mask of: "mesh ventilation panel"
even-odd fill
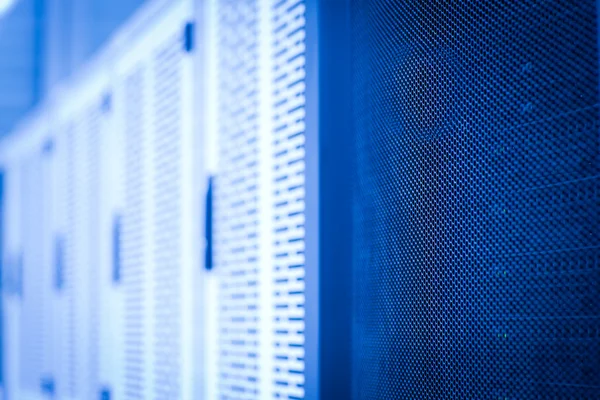
[[[42,236],[37,224],[41,217],[41,189],[39,184],[41,176],[41,160],[39,154],[34,154],[24,159],[22,163],[22,173],[21,194],[22,198],[21,219],[21,227],[23,234],[23,240],[22,279],[20,331],[21,338],[20,343],[20,385],[22,390],[31,393],[39,392],[43,363],[44,341],[42,328],[47,317],[43,313],[43,299],[42,295],[44,282],[42,274]]]
[[[100,324],[100,291],[99,282],[101,277],[100,270],[98,242],[99,242],[99,213],[100,207],[98,197],[98,192],[100,188],[100,155],[99,151],[102,113],[99,107],[94,105],[85,109],[85,116],[87,124],[86,134],[89,138],[85,149],[86,161],[86,168],[88,172],[88,183],[85,195],[87,199],[87,216],[86,232],[89,241],[88,248],[88,272],[86,278],[88,282],[88,291],[87,296],[89,300],[87,314],[89,319],[88,332],[88,347],[86,351],[89,363],[85,391],[90,398],[96,397],[99,378],[99,354],[100,338],[99,334]]]
[[[3,233],[3,259],[2,286],[4,298],[3,303],[4,307],[3,314],[4,321],[3,330],[3,342],[9,344],[4,347],[3,356],[4,370],[3,383],[6,396],[17,396],[21,385],[20,379],[22,346],[20,342],[22,337],[20,315],[22,305],[19,297],[20,285],[20,276],[21,252],[23,240],[22,223],[24,202],[23,195],[23,170],[21,160],[5,164],[4,198]]]
[[[182,100],[181,92],[182,74],[181,69],[182,55],[179,32],[166,39],[154,56],[154,138],[153,142],[154,170],[154,245],[153,249],[155,290],[154,295],[154,358],[155,366],[154,371],[155,399],[181,398],[181,345],[180,340],[182,320],[181,312],[182,260],[181,248],[182,236],[181,222],[182,218],[182,131],[181,122]]]
[[[71,147],[72,129],[68,123],[59,127],[59,132],[56,137],[53,179],[54,188],[53,221],[54,234],[61,237],[61,256],[62,260],[61,275],[61,292],[56,294],[56,320],[55,355],[56,359],[54,376],[56,385],[56,397],[61,398],[68,398],[71,393],[71,372],[70,363],[72,352],[71,328],[72,318],[71,308],[72,300],[72,260],[71,256],[72,250],[70,246],[72,234],[71,228],[72,184],[72,151]]]
[[[215,185],[215,265],[220,274],[219,293],[219,397],[223,399],[255,399],[259,392],[259,318],[258,281],[259,275],[258,250],[258,129],[257,125],[258,103],[258,63],[256,49],[258,44],[257,19],[257,2],[253,0],[236,1],[231,0],[221,2],[219,13],[220,32],[217,40],[221,54],[219,60],[220,73],[219,92],[222,100],[219,105],[219,154],[221,166]]]
[[[358,171],[355,206],[353,394],[356,399],[453,398],[486,399],[600,399],[600,189],[598,115],[598,63],[596,2],[588,1],[453,2],[359,1],[352,2],[354,119]]]
[[[219,277],[218,313],[219,317],[218,340],[219,349],[218,396],[223,399],[304,398],[304,199],[305,5],[303,1],[287,0],[229,1],[218,2],[217,44],[218,48],[218,131],[219,167],[215,182],[214,245],[215,263],[214,273]]]
[[[125,293],[124,360],[124,398],[129,399],[140,399],[144,397],[144,385],[148,384],[144,378],[145,358],[145,345],[146,316],[145,290],[146,272],[144,268],[144,260],[146,239],[144,233],[147,228],[146,215],[148,183],[144,178],[144,162],[148,148],[148,141],[144,126],[145,96],[144,74],[142,69],[138,68],[127,77],[125,83],[125,146],[126,150],[125,163],[125,204],[123,221],[122,268],[122,276]]]
[[[302,0],[272,1],[273,19],[273,135],[273,202],[274,268],[273,272],[274,294],[274,374],[274,398],[295,399],[304,398],[304,290],[305,260],[304,253],[305,185],[305,48],[305,5]]]
[[[188,275],[192,269],[192,255],[187,246],[194,243],[185,221],[191,219],[189,176],[185,169],[190,166],[191,132],[185,111],[191,98],[185,84],[189,84],[189,75],[183,49],[182,33],[189,11],[183,2],[161,3],[160,9],[153,10],[152,22],[140,37],[131,44],[131,51],[124,53],[118,59],[119,82],[115,97],[115,111],[123,116],[124,190],[121,236],[121,268],[118,286],[123,290],[124,312],[124,379],[111,394],[118,397],[122,390],[126,399],[167,398],[184,398],[189,395],[190,381],[182,378],[189,375],[190,356],[183,351],[191,346],[187,340],[191,335],[187,302],[193,287]]]
[[[75,331],[76,327],[75,310],[75,285],[74,281],[75,277],[75,239],[76,234],[74,226],[76,217],[74,212],[76,200],[75,187],[76,189],[75,174],[76,164],[74,142],[75,131],[72,122],[66,128],[66,145],[67,149],[66,160],[66,211],[66,233],[65,262],[64,283],[67,300],[64,305],[65,311],[66,330],[62,332],[66,336],[64,349],[65,353],[63,365],[65,373],[64,378],[66,378],[65,392],[71,398],[75,397],[75,388],[76,384],[75,371]]]
[[[96,198],[98,187],[99,160],[97,151],[99,130],[99,115],[94,107],[83,107],[74,117],[73,127],[68,131],[68,190],[69,194],[67,230],[65,285],[70,308],[69,347],[69,393],[77,399],[95,395],[95,384],[97,380],[97,356],[98,338],[96,333],[98,328],[97,255],[95,248],[97,241],[97,205]]]
[[[42,248],[40,265],[41,269],[40,273],[43,283],[41,290],[42,296],[42,324],[41,332],[43,332],[42,342],[43,354],[43,359],[40,379],[44,379],[53,378],[54,372],[54,339],[55,341],[54,327],[56,319],[54,312],[55,305],[53,296],[55,292],[53,249],[53,241],[51,225],[52,217],[53,213],[51,208],[53,203],[52,194],[53,190],[52,183],[52,168],[53,156],[49,144],[48,150],[44,149],[40,151],[41,155],[41,167],[40,180],[38,184],[40,188],[40,219],[37,226],[42,238]]]

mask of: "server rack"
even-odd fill
[[[598,270],[598,85],[597,12],[595,2],[451,3],[447,2],[272,0],[155,1],[143,9],[88,68],[60,89],[1,144],[0,159],[4,171],[3,266],[4,389],[6,398],[126,398],[443,398],[449,396],[487,398],[596,398],[599,393],[597,286]]]

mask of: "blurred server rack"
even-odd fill
[[[63,399],[116,398],[195,398],[192,392],[193,306],[192,298],[195,266],[193,221],[194,153],[192,122],[192,59],[186,54],[184,30],[193,9],[185,2],[154,2],[145,6],[114,38],[103,52],[67,82],[54,89],[52,95],[2,144],[2,163],[6,176],[6,222],[4,226],[4,331],[5,399],[59,398]]]
[[[3,143],[2,163],[6,174],[7,197],[4,253],[7,260],[6,311],[6,398],[195,398],[199,396],[304,397],[305,90],[305,5],[303,1],[204,2],[195,10],[203,28],[196,31],[208,60],[188,55],[194,48],[194,27],[190,3],[158,1],[147,6],[121,30],[103,52],[66,83],[55,88],[50,98]],[[208,209],[214,229],[214,269],[200,273],[199,217],[207,210],[199,205],[208,175],[214,176],[214,212]],[[193,103],[199,69],[216,78]],[[204,384],[195,387],[195,377]]]

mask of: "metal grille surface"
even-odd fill
[[[598,98],[598,62],[596,4],[592,1],[452,2],[354,1],[352,5],[354,126],[356,130],[357,180],[355,206],[353,394],[356,399],[443,399],[585,399],[600,398],[600,240]]]

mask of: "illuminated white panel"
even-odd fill
[[[3,313],[4,320],[3,327],[3,339],[4,343],[3,360],[5,366],[10,367],[4,369],[4,398],[19,398],[20,394],[20,379],[19,379],[21,360],[20,361],[21,346],[20,342],[21,338],[20,329],[21,299],[17,292],[18,288],[18,278],[19,270],[18,259],[21,253],[22,243],[21,209],[23,205],[20,188],[22,184],[22,172],[18,162],[13,161],[4,164],[5,174],[4,203],[3,242],[3,304],[4,308]]]
[[[69,271],[69,264],[67,258],[68,236],[68,201],[70,194],[68,190],[69,171],[68,173],[69,154],[70,126],[65,124],[57,123],[54,127],[54,148],[52,157],[53,203],[53,234],[55,243],[53,258],[59,256],[54,252],[61,251],[62,271],[55,271],[61,274],[61,287],[55,294],[54,302],[56,319],[54,323],[55,330],[54,337],[54,349],[55,359],[53,370],[57,398],[72,398],[71,393],[72,386],[69,378],[72,370],[70,366],[73,355],[70,337],[70,326],[72,319],[71,307],[73,294]],[[63,241],[60,245],[55,241]]]
[[[304,161],[305,47],[305,7],[302,1],[276,1],[266,0],[224,1],[215,2],[217,21],[213,28],[216,43],[209,57],[217,60],[214,66],[218,84],[215,89],[218,102],[216,122],[209,134],[216,136],[218,152],[214,200],[214,270],[210,272],[216,293],[209,305],[217,308],[207,315],[218,321],[215,333],[207,335],[209,346],[218,345],[218,370],[209,381],[210,394],[229,399],[304,398],[304,392]]]
[[[39,151],[24,158],[21,165],[22,171],[21,197],[23,201],[21,211],[21,225],[23,229],[23,237],[21,311],[20,328],[21,335],[20,346],[20,388],[25,393],[39,392],[43,358],[43,332],[44,320],[47,316],[43,315],[43,281],[41,249],[42,238],[38,223],[41,217],[41,195],[40,191],[41,165]]]
[[[198,261],[197,204],[194,199],[195,190],[192,71],[191,59],[184,50],[183,32],[190,15],[186,2],[156,1],[144,8],[116,38],[103,55],[54,91],[39,113],[50,116],[43,135],[28,126],[1,145],[0,162],[11,167],[9,177],[12,198],[18,198],[17,217],[10,227],[11,255],[18,266],[23,255],[27,296],[10,295],[11,332],[7,337],[16,350],[7,354],[7,389],[8,398],[27,399],[51,397],[70,400],[100,398],[108,393],[111,399],[143,398],[192,398],[194,323],[193,294]],[[113,230],[116,217],[121,217],[120,277],[114,278]],[[52,151],[42,150],[49,133],[52,137]],[[58,253],[63,258],[61,269],[55,263]],[[15,210],[14,199],[8,207]],[[57,283],[58,269],[61,283]]]
[[[98,195],[99,207],[99,258],[100,322],[99,331],[100,335],[99,374],[99,390],[108,392],[111,398],[123,398],[121,384],[124,368],[124,301],[122,271],[122,217],[124,210],[125,165],[124,161],[125,149],[124,132],[116,123],[116,116],[124,103],[111,86],[106,88],[102,96],[102,125],[99,149],[101,165]]]
[[[305,226],[305,68],[305,6],[302,0],[272,1],[273,19],[273,99],[273,152],[274,160],[273,193],[274,269],[273,273],[274,291],[274,324],[275,362],[274,366],[275,398],[304,398],[304,324]]]
[[[181,346],[182,315],[181,310],[183,297],[181,295],[182,281],[183,257],[181,245],[183,241],[182,220],[183,181],[182,166],[183,145],[182,136],[182,58],[181,33],[179,28],[155,50],[152,69],[154,79],[152,113],[153,142],[152,155],[155,172],[153,186],[154,208],[154,244],[153,249],[155,290],[153,299],[154,325],[155,336],[153,349],[155,362],[154,381],[155,398],[180,398],[182,381],[181,370],[181,358],[184,350]]]
[[[253,0],[220,2],[217,43],[219,51],[219,113],[218,124],[219,166],[214,188],[214,234],[215,274],[219,275],[217,304],[218,322],[218,343],[219,353],[217,377],[219,399],[250,399],[259,397],[260,373],[260,317],[259,294],[260,288],[259,231],[259,186],[258,165],[259,161],[258,124],[259,100],[257,47],[258,43],[258,27],[257,2]]]
[[[143,125],[145,100],[142,85],[142,69],[129,73],[125,81],[126,104],[125,141],[125,195],[123,221],[122,252],[122,282],[125,293],[125,333],[124,340],[125,362],[123,395],[127,398],[144,398],[144,388],[148,383],[144,369],[148,361],[145,358],[149,344],[148,334],[150,328],[147,324],[146,311],[149,296],[147,292],[148,271],[146,255],[148,238],[147,205],[149,196],[144,176],[144,162],[147,158],[147,136]]]
[[[121,125],[124,131],[124,184],[122,254],[122,285],[124,293],[124,376],[122,387],[123,398],[192,398],[192,312],[193,270],[198,258],[192,229],[195,204],[192,200],[193,176],[193,133],[191,128],[192,94],[190,89],[191,71],[182,40],[188,11],[182,2],[158,11],[151,27],[130,45],[130,50],[120,58],[117,67],[117,106],[116,113],[122,113]]]
[[[68,398],[75,399],[77,394],[76,387],[77,384],[76,379],[75,362],[77,353],[76,346],[76,331],[78,327],[76,315],[76,302],[75,298],[76,290],[76,264],[75,253],[76,251],[74,239],[76,235],[75,228],[75,219],[74,212],[76,204],[76,184],[75,171],[76,165],[74,143],[75,132],[74,123],[70,122],[66,129],[66,161],[66,202],[65,245],[65,258],[64,287],[66,300],[65,302],[66,324],[65,339],[66,345],[64,361],[65,373],[65,393]]]
[[[86,126],[88,139],[87,147],[85,151],[86,159],[87,181],[88,179],[87,191],[84,195],[87,199],[87,215],[86,228],[89,242],[87,246],[88,266],[89,270],[85,278],[88,285],[88,291],[87,296],[89,301],[86,313],[89,319],[88,332],[89,337],[86,349],[82,350],[87,354],[88,370],[85,378],[85,396],[98,397],[99,377],[98,368],[99,364],[100,324],[100,287],[99,250],[98,246],[99,238],[99,222],[98,218],[99,212],[98,196],[100,173],[100,159],[99,149],[101,129],[101,121],[102,115],[100,105],[100,96],[95,95],[85,111]]]
[[[90,219],[92,209],[90,193],[94,190],[93,183],[92,170],[94,161],[90,159],[93,143],[97,141],[96,131],[93,126],[93,122],[83,109],[81,114],[75,116],[70,138],[69,155],[69,190],[71,197],[71,202],[68,213],[67,256],[69,273],[66,277],[66,285],[71,291],[71,323],[70,328],[72,359],[70,363],[69,381],[71,388],[71,395],[75,398],[82,398],[90,395],[93,387],[91,380],[93,365],[92,351],[93,347],[92,330],[95,326],[94,315],[92,311],[96,284],[91,278],[94,274],[92,265],[94,261],[91,256],[92,248],[92,225]]]
[[[109,85],[108,76],[99,65],[95,65],[59,92],[49,110],[54,141],[53,159],[55,164],[54,178],[56,206],[52,207],[55,215],[53,224],[54,248],[54,258],[60,253],[64,265],[60,267],[61,283],[54,290],[57,317],[56,366],[53,375],[56,397],[72,400],[83,398],[97,398],[101,384],[100,367],[101,354],[111,349],[102,348],[103,307],[101,278],[105,270],[101,262],[100,229],[100,196],[103,162],[100,149],[105,131],[105,114],[103,108],[103,97]]]
[[[42,297],[42,347],[43,351],[41,373],[40,379],[47,385],[53,385],[55,377],[56,353],[55,348],[57,314],[56,310],[56,292],[53,223],[53,212],[52,207],[55,203],[53,194],[55,190],[53,179],[54,161],[54,143],[48,139],[40,148],[41,157],[40,164],[40,180],[38,184],[40,188],[40,197],[41,201],[40,208],[41,216],[38,222],[42,242],[40,267],[43,284],[41,289]]]

